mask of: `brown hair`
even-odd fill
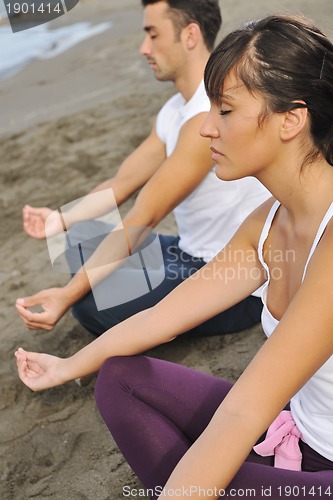
[[[218,102],[222,91],[224,80],[232,68],[250,92],[259,92],[266,100],[266,107],[260,119],[262,120],[272,112],[283,112],[300,107],[306,107],[309,111],[311,132],[315,148],[306,158],[306,162],[313,161],[319,153],[323,154],[329,164],[333,165],[333,44],[319,29],[310,22],[302,18],[290,16],[270,16],[259,21],[246,24],[244,28],[236,30],[225,37],[211,55],[205,70],[205,83],[207,94],[212,101]]]
[[[222,20],[218,0],[141,0],[143,7],[163,1],[170,7],[170,17],[172,20],[176,30],[177,36],[179,35],[181,30],[192,22],[197,24],[200,28],[204,41],[209,51],[213,50],[217,34],[221,26]]]

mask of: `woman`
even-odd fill
[[[333,492],[333,262],[333,167],[333,44],[311,23],[298,18],[277,16],[267,18],[228,35],[214,51],[206,67],[205,84],[212,106],[200,133],[210,139],[218,177],[229,181],[246,176],[256,176],[275,196],[251,214],[224,250],[214,259],[152,309],[144,311],[115,327],[69,359],[63,359],[19,350],[16,354],[20,378],[35,391],[53,386],[102,368],[96,384],[96,400],[103,417],[126,459],[154,498],[216,498],[220,496],[274,498],[330,496]],[[133,355],[167,341],[241,300],[263,284],[263,326],[268,339],[235,385],[171,363]]]

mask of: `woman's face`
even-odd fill
[[[278,126],[280,122],[277,114],[271,114],[259,127],[259,117],[264,107],[264,99],[259,95],[251,94],[240,80],[231,72],[225,79],[220,104],[213,103],[200,131],[201,135],[211,139],[212,158],[216,165],[216,175],[223,180],[233,180],[248,176],[260,176],[260,171],[272,163],[278,153],[277,148],[280,144]]]

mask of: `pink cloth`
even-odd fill
[[[290,411],[283,410],[269,427],[264,441],[253,447],[254,451],[261,456],[275,456],[274,467],[299,471],[301,470],[302,455],[299,446],[299,440],[302,436],[292,416]]]

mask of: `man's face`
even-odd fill
[[[176,34],[173,23],[169,16],[169,8],[166,2],[161,1],[154,4],[147,5],[144,10],[143,28],[146,33],[144,40],[140,48],[140,54],[146,57],[156,77],[160,81],[175,81],[184,66],[184,62],[185,52],[181,40]]]

